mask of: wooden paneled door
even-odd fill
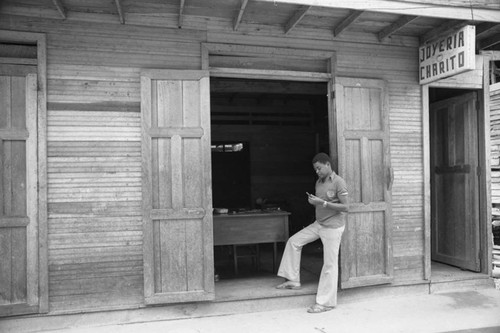
[[[212,300],[214,295],[213,231],[210,142],[210,126],[209,75],[208,71],[182,71],[157,70],[143,72],[141,76],[141,93],[143,173],[144,275],[145,304],[151,304]]]
[[[479,246],[479,194],[478,171],[478,151],[477,94],[473,92],[435,103],[430,105],[431,153],[431,259],[437,261],[474,271],[480,271]]]
[[[38,250],[37,190],[37,75],[30,73],[32,68],[20,66],[6,66],[0,65],[0,316],[18,315],[38,312],[39,307]]]
[[[339,175],[345,179],[349,190],[350,209],[341,245],[340,283],[342,288],[348,288],[389,283],[393,281],[391,194],[393,175],[390,165],[389,132],[389,114],[387,90],[385,81],[369,79],[335,78],[335,119],[337,134]]]

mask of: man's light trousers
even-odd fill
[[[323,265],[320,276],[316,298],[316,303],[324,306],[333,307],[337,305],[338,262],[339,249],[343,232],[346,227],[336,228],[327,228],[322,226],[317,222],[315,222],[293,235],[288,241],[286,245],[277,275],[294,282],[300,282],[300,269],[301,253],[303,246],[320,238],[323,245]]]

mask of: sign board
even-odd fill
[[[419,78],[420,84],[425,84],[469,70],[475,69],[475,26],[468,25],[459,30],[442,37],[429,42],[419,48]]]

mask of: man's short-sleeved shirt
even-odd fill
[[[315,190],[316,192],[316,196],[328,202],[335,203],[339,203],[339,197],[348,195],[346,183],[343,179],[334,172],[332,172],[331,175],[324,179],[317,179]],[[322,226],[333,228],[339,228],[345,226],[346,214],[347,213],[323,207],[323,205],[316,205],[316,219]]]

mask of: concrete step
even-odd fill
[[[177,304],[134,309],[62,315],[10,317],[2,319],[2,327],[6,329],[5,332],[23,332],[27,333],[45,331],[66,329],[74,327],[92,327],[110,325],[119,325],[207,317],[258,312],[293,309],[305,309],[315,302],[315,288],[306,288],[301,295],[295,290],[278,296],[274,290],[269,289],[269,297],[265,297],[250,299],[232,299],[226,298],[208,302]],[[339,307],[345,304],[402,296],[409,297],[427,295],[431,293],[437,293],[459,291],[461,292],[489,288],[495,289],[493,279],[489,278],[478,278],[470,280],[450,281],[431,283],[426,281],[405,285],[386,285],[348,289],[339,291],[338,298]]]
[[[475,290],[491,288],[495,288],[495,283],[494,279],[490,277],[484,276],[485,277],[471,279],[467,280],[449,281],[445,281],[435,282],[431,283],[430,288],[430,293],[436,293],[457,291],[470,290]]]

